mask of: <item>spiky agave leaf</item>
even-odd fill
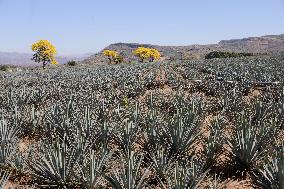
[[[1,125],[0,131],[1,133],[0,134],[1,140],[11,141],[15,139],[19,133],[19,128],[15,125],[12,126],[7,124],[7,122],[3,119],[1,120],[0,121],[0,127]]]
[[[259,99],[258,97],[254,97],[256,98],[252,99],[252,106],[254,118],[253,122],[254,121],[256,125],[261,124],[266,118],[269,114],[271,111],[272,113],[272,107],[263,102],[263,99]]]
[[[272,131],[272,127],[268,124],[264,123],[258,127],[254,126],[251,119],[244,114],[246,113],[241,113],[237,119],[236,126],[237,127],[236,132],[232,139],[227,142],[230,148],[229,151],[234,160],[235,165],[238,170],[242,175],[244,171],[251,171],[255,169],[256,162],[262,160],[265,156],[267,149],[262,146],[268,142]]]
[[[6,184],[9,179],[10,175],[10,173],[3,171],[5,172],[0,173],[1,174],[0,177],[0,189],[3,189],[4,188]]]
[[[116,170],[115,174],[111,176],[104,175],[104,177],[111,186],[115,189],[142,189],[146,184],[146,178],[149,174],[150,170],[150,167],[146,168],[142,168],[142,162],[144,158],[144,156],[143,155],[139,155],[132,151],[130,154],[130,156],[127,160],[123,157],[121,157],[121,165],[123,165],[122,169],[120,170]]]
[[[227,181],[222,182],[220,178],[220,176],[217,176],[215,173],[214,178],[214,179],[212,183],[210,183],[210,186],[209,184],[208,189],[225,189],[226,187]]]
[[[195,189],[199,187],[201,183],[204,179],[208,171],[208,170],[203,173],[202,167],[196,160],[192,160],[189,164],[190,165],[182,165],[181,163],[177,162],[175,165],[173,170],[169,170],[167,174],[167,182],[168,188],[175,189],[185,189],[183,188],[191,189]]]
[[[76,124],[74,125],[76,126],[73,130],[71,134],[72,135],[71,138],[73,138],[82,150],[84,152],[86,152],[88,148],[92,148],[93,144],[98,140],[99,136],[99,132],[97,128],[93,125],[92,126],[92,121],[91,116],[90,107],[87,106],[85,107],[84,116],[82,120],[78,120]]]
[[[52,109],[51,114],[47,116],[47,128],[46,126],[47,132],[52,136],[50,137],[60,136],[58,137],[63,137],[64,133],[67,133],[68,131],[68,126],[66,122],[65,120],[64,122],[64,114],[62,110],[60,109],[59,105],[55,104],[53,108]]]
[[[76,114],[73,106],[72,97],[66,106],[65,111],[61,110],[57,104],[53,109],[53,111],[48,117],[48,124],[47,131],[52,135],[48,138],[55,138],[60,137],[62,140],[65,135],[70,139],[67,141],[72,141],[75,143],[77,142],[78,145],[81,145],[82,150],[84,151],[92,146],[94,142],[96,142],[99,137],[100,133],[99,132],[99,128],[95,127],[92,122],[91,115],[90,106],[85,106],[84,112],[81,116]]]
[[[1,144],[0,145],[0,164],[12,163],[10,161],[9,163],[11,157],[15,152],[17,148],[18,142],[18,138],[17,136],[19,132],[19,130],[17,126],[14,126],[8,125],[6,121],[2,119],[1,121],[0,119],[0,140]]]
[[[201,106],[200,102],[193,101],[188,104],[183,102],[179,102],[177,112],[174,117],[169,120],[169,124],[165,127],[163,127],[163,134],[166,145],[170,145],[167,148],[170,158],[174,158],[178,159],[188,152],[198,141],[198,138],[200,135],[198,116],[199,116],[201,110]]]
[[[55,137],[60,136],[63,140],[64,135],[66,135],[69,137],[71,137],[73,133],[76,133],[76,120],[79,119],[75,116],[74,103],[73,97],[71,96],[63,110],[58,104],[55,104],[53,108],[52,107],[52,112],[51,114],[47,116],[47,133],[51,135],[51,137]]]
[[[170,151],[170,145],[164,139],[159,131],[159,127],[158,129],[155,125],[150,125],[145,129],[143,133],[143,143],[141,143],[143,146],[143,150],[146,154],[145,155],[145,159],[150,162],[152,163],[152,167],[159,180],[161,180],[165,179],[165,173],[168,168],[171,167],[172,163],[177,159],[171,157],[169,153]],[[154,121],[154,117],[153,120],[150,116],[150,121]]]
[[[146,121],[148,125],[145,129],[143,133],[143,136],[144,142],[142,143],[144,152],[146,153],[146,159],[150,161],[152,163],[153,169],[160,183],[161,181],[165,179],[165,174],[166,172],[175,160],[174,158],[171,158],[170,154],[168,154],[170,151],[170,146],[169,144],[162,135],[161,129],[158,128],[159,124],[157,118],[157,114],[156,110],[153,105],[153,97],[151,93],[150,100],[150,109],[146,118]]]
[[[82,153],[82,149],[77,145],[73,144],[71,145],[66,136],[64,136],[63,140],[59,138],[53,141],[51,145],[47,142],[41,145],[40,155],[40,159],[37,159],[28,163],[28,165],[31,175],[35,178],[51,186],[55,186],[60,188],[68,186],[74,184],[73,179],[76,178],[76,171],[78,166],[78,162],[81,157]]]
[[[114,128],[112,124],[107,120],[103,120],[103,122],[98,124],[97,130],[95,134],[96,136],[96,140],[95,140],[97,145],[95,146],[98,147],[103,147],[104,149],[104,151],[108,151],[110,147],[110,143],[112,138],[113,138]]]
[[[222,146],[224,141],[221,131],[223,123],[223,118],[221,117],[217,117],[213,122],[213,123],[211,126],[211,132],[209,136],[206,140],[206,142],[204,152],[204,168],[205,170],[213,168],[212,167],[216,163],[216,159],[222,152]]]
[[[267,161],[262,168],[259,168],[259,170],[261,174],[263,177],[259,179],[260,184],[264,187],[268,189],[284,189],[284,146],[282,143],[282,147],[276,153],[275,157],[273,157],[267,160]]]
[[[84,162],[82,166],[78,167],[80,168],[80,172],[83,182],[83,187],[87,189],[93,189],[98,185],[102,178],[101,176],[104,174],[104,166],[105,164],[109,159],[111,155],[111,153],[103,151],[98,154],[93,150],[92,149],[88,156],[85,155],[83,162]]]
[[[161,144],[161,135],[159,132],[158,125],[159,127],[157,116],[157,112],[153,104],[153,97],[151,92],[150,101],[150,105],[148,113],[146,117],[145,121],[147,125],[143,132],[143,137],[144,141],[143,142],[139,141],[141,145],[142,147],[143,145],[144,150],[147,154],[148,155],[156,151],[157,147]]]
[[[150,158],[152,163],[153,169],[156,175],[158,181],[163,185],[164,185],[164,181],[166,180],[166,175],[169,170],[171,170],[173,164],[178,160],[170,156],[169,152],[170,150],[163,145],[159,145],[161,146],[157,146],[156,150],[150,152]]]
[[[199,106],[195,106],[193,102],[186,108],[183,100],[177,97],[177,112],[172,119],[170,117],[170,123],[166,126],[158,128],[154,123],[156,122],[154,117],[155,113],[154,109],[151,110],[149,118],[148,118],[150,126],[144,130],[144,150],[146,153],[147,157],[153,165],[153,169],[156,175],[157,179],[160,183],[164,183],[166,178],[166,174],[176,162],[182,160],[184,156],[189,156],[191,155],[186,153],[194,153],[193,147],[196,143],[200,133],[197,128],[197,117],[195,113],[199,112]]]
[[[122,151],[123,155],[127,158],[129,158],[130,154],[133,149],[134,141],[135,143],[137,136],[138,138],[138,133],[139,129],[138,128],[133,121],[127,118],[122,122],[124,122],[122,126],[116,128],[112,136],[112,140],[113,140],[116,146],[117,144]]]

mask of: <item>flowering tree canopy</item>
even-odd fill
[[[31,48],[35,53],[33,56],[32,60],[33,60],[38,63],[42,62],[43,66],[43,70],[47,64],[50,63],[55,65],[58,64],[56,60],[55,59],[55,55],[57,52],[55,47],[47,40],[40,40],[32,44],[32,48]]]
[[[137,48],[134,52],[134,55],[138,57],[139,57],[141,62],[144,62],[145,59],[149,59],[150,62],[154,62],[152,61],[160,59],[161,55],[158,50],[157,50],[153,48],[150,48],[141,47]]]
[[[110,64],[112,61],[116,63],[121,63],[123,61],[123,57],[121,55],[120,56],[118,52],[110,50],[105,50],[103,51],[104,57],[105,55],[108,59]]]

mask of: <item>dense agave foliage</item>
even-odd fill
[[[284,62],[282,57],[274,56],[230,59],[215,59],[203,61],[154,63],[146,64],[95,66],[80,65],[73,67],[42,70],[32,69],[22,72],[11,73],[0,72],[0,135],[1,139],[0,156],[0,187],[4,186],[7,181],[37,188],[137,188],[221,188],[226,184],[228,179],[249,179],[253,186],[268,188],[283,188],[283,132],[284,92],[283,88]]]
[[[284,153],[283,145],[280,150],[276,152],[275,157],[271,157],[273,158],[267,160],[267,162],[263,167],[261,171],[263,177],[264,177],[261,181],[261,182],[265,188],[280,188],[280,189],[284,188],[284,162],[283,151]]]
[[[9,178],[10,174],[7,172],[2,172],[0,178],[0,187],[1,189],[4,188],[4,187],[6,184]]]

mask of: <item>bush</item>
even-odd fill
[[[252,56],[255,54],[251,53],[244,53],[228,52],[215,51],[208,53],[205,57],[205,59],[221,58],[232,58],[241,57]]]
[[[123,56],[119,55],[114,58],[114,62],[117,64],[122,63],[124,60]]]
[[[69,61],[67,63],[68,66],[76,66],[77,64],[77,62],[73,60]]]
[[[8,71],[10,67],[9,65],[0,65],[0,71]]]

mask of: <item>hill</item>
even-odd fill
[[[8,52],[0,52],[0,65],[7,65],[24,66],[28,66],[35,65],[35,63],[31,60],[32,54],[26,53]],[[56,60],[61,64],[65,63],[70,60],[74,60],[79,61],[84,59],[90,55],[77,55],[75,56],[58,56],[57,55]]]
[[[118,43],[112,44],[105,48],[106,49],[115,50],[121,53],[126,57],[126,61],[131,61],[135,59],[132,53],[134,49],[140,46],[155,48],[161,52],[163,56],[162,60],[167,59],[199,59],[204,57],[208,53],[212,51],[222,51],[256,53],[269,53],[284,52],[284,34],[279,35],[268,35],[260,37],[251,37],[240,39],[222,40],[218,44],[200,45],[176,46],[161,46],[148,44],[128,43]],[[82,62],[91,64],[96,63],[104,63],[105,59],[100,52],[89,57]]]

